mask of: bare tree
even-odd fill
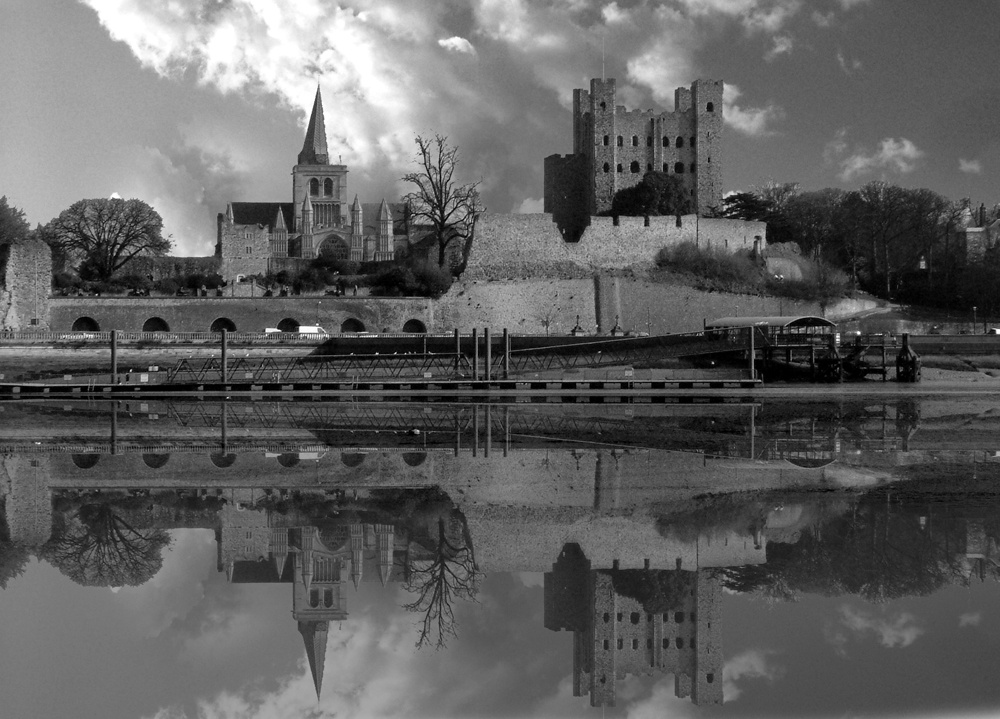
[[[437,530],[429,556],[408,563],[405,589],[416,594],[416,599],[404,606],[405,610],[423,614],[417,644],[418,648],[431,643],[437,648],[444,648],[449,637],[457,636],[457,626],[453,605],[456,599],[475,600],[482,575],[476,563],[470,534],[461,514],[438,517]]]
[[[44,227],[46,237],[69,255],[82,259],[81,273],[102,281],[108,281],[121,268],[138,255],[158,256],[166,254],[171,248],[171,240],[162,236],[162,218],[151,206],[138,199],[109,198],[79,200]]]
[[[414,139],[419,149],[415,159],[418,170],[404,175],[403,181],[414,184],[416,188],[403,198],[409,205],[412,224],[428,226],[436,241],[438,249],[438,265],[444,267],[447,259],[446,249],[456,241],[463,246],[463,258],[467,256],[473,238],[478,217],[484,210],[480,201],[479,189],[480,181],[459,185],[455,178],[459,154],[458,148],[449,146],[447,136],[436,135],[432,140],[418,136]]]

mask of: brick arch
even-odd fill
[[[417,319],[410,319],[402,326],[402,332],[406,333],[421,334],[426,334],[427,330],[425,324],[421,321]]]
[[[168,463],[170,457],[170,453],[162,454],[158,454],[144,453],[142,456],[142,460],[147,467],[154,469],[158,469],[164,466]]]
[[[170,330],[168,323],[163,319],[159,317],[149,317],[143,324],[141,332],[169,332]]]
[[[341,333],[364,332],[365,330],[365,325],[359,320],[355,318],[348,318],[341,324],[340,331]]]
[[[99,461],[102,455],[91,453],[81,453],[79,454],[73,454],[71,458],[73,462],[78,468],[85,469],[89,469],[95,466]]]
[[[228,332],[236,332],[237,328],[235,322],[226,317],[220,317],[213,321],[210,327],[210,332],[220,332],[225,329]]]
[[[297,332],[299,328],[300,324],[295,318],[283,318],[277,325],[277,329],[283,332]]]
[[[219,468],[227,468],[235,464],[237,458],[237,454],[230,453],[214,452],[210,454],[210,459],[213,465]]]
[[[71,326],[71,331],[78,332],[84,331],[87,332],[93,332],[100,331],[100,327],[98,322],[92,318],[84,316],[76,319]]]

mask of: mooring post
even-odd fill
[[[479,377],[479,347],[478,328],[473,328],[472,333],[473,354],[472,369],[472,377],[473,381],[477,381]]]
[[[505,380],[509,379],[510,363],[510,335],[507,328],[503,328],[503,379]]]
[[[479,405],[475,403],[472,407],[473,413],[473,433],[472,452],[472,456],[476,457],[478,453],[479,439]]]
[[[227,415],[228,415],[226,403],[224,399],[221,403],[221,450],[223,454],[228,454],[228,420]]]
[[[228,381],[228,371],[227,367],[228,353],[228,331],[224,327],[221,331],[221,381],[224,386]]]
[[[118,346],[118,330],[111,330],[111,384],[117,384],[118,380],[118,366],[117,362]]]
[[[492,404],[486,404],[485,409],[485,424],[486,433],[484,441],[484,456],[488,458],[490,454],[492,441]]]
[[[485,356],[485,368],[484,375],[487,382],[491,381],[492,377],[492,346],[490,332],[490,330],[487,326],[484,330]]]
[[[749,333],[749,365],[750,379],[755,380],[755,347],[754,326],[748,327]]]
[[[457,373],[460,367],[461,353],[461,342],[459,330],[457,327],[454,331],[455,347],[455,372]]]
[[[111,454],[116,456],[118,448],[118,402],[114,401],[112,404],[111,429]]]

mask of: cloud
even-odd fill
[[[924,629],[918,625],[916,616],[908,612],[901,612],[892,617],[882,616],[877,616],[871,613],[856,609],[848,605],[843,605],[840,609],[840,624],[859,638],[867,634],[874,634],[878,639],[881,645],[888,648],[906,648],[924,634]]]
[[[907,138],[886,138],[881,141],[877,149],[873,151],[861,146],[855,147],[853,151],[849,150],[846,128],[841,128],[830,142],[824,148],[823,156],[826,163],[839,165],[838,178],[846,182],[861,176],[873,174],[877,172],[904,174],[913,171],[925,153]]]
[[[856,6],[866,4],[871,0],[839,0],[840,7],[846,11],[851,9]]]
[[[981,161],[977,159],[971,160],[967,160],[959,157],[959,170],[964,173],[971,174],[981,174],[983,169]]]
[[[794,44],[791,36],[779,35],[773,38],[773,44],[771,49],[765,54],[764,59],[769,62],[781,55],[786,54],[790,54]]]
[[[842,51],[838,49],[836,56],[837,61],[840,68],[846,75],[850,76],[864,68],[862,62],[858,59],[847,60]]]
[[[471,43],[466,39],[458,36],[451,37],[438,40],[438,45],[443,48],[451,52],[470,54],[475,54],[475,49]]]
[[[728,703],[735,700],[743,693],[738,684],[741,680],[754,679],[764,679],[769,682],[773,682],[784,675],[785,671],[783,667],[774,664],[772,659],[774,652],[763,650],[748,650],[726,661],[723,667],[723,691],[724,701]]]
[[[784,110],[777,105],[771,104],[758,108],[743,108],[736,102],[742,93],[736,85],[727,84],[724,89],[724,118],[726,123],[735,130],[750,136],[760,136],[773,134],[772,125],[784,117]]]
[[[958,624],[959,628],[968,627],[976,627],[980,625],[982,620],[982,616],[981,612],[971,612],[969,613],[962,613],[959,617]]]

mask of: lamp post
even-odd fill
[[[774,274],[774,277],[775,280],[778,285],[779,297],[779,315],[783,316],[783,297],[781,287],[784,279],[783,274]]]
[[[973,317],[973,321],[972,334],[977,334],[977,306],[972,306]]]

